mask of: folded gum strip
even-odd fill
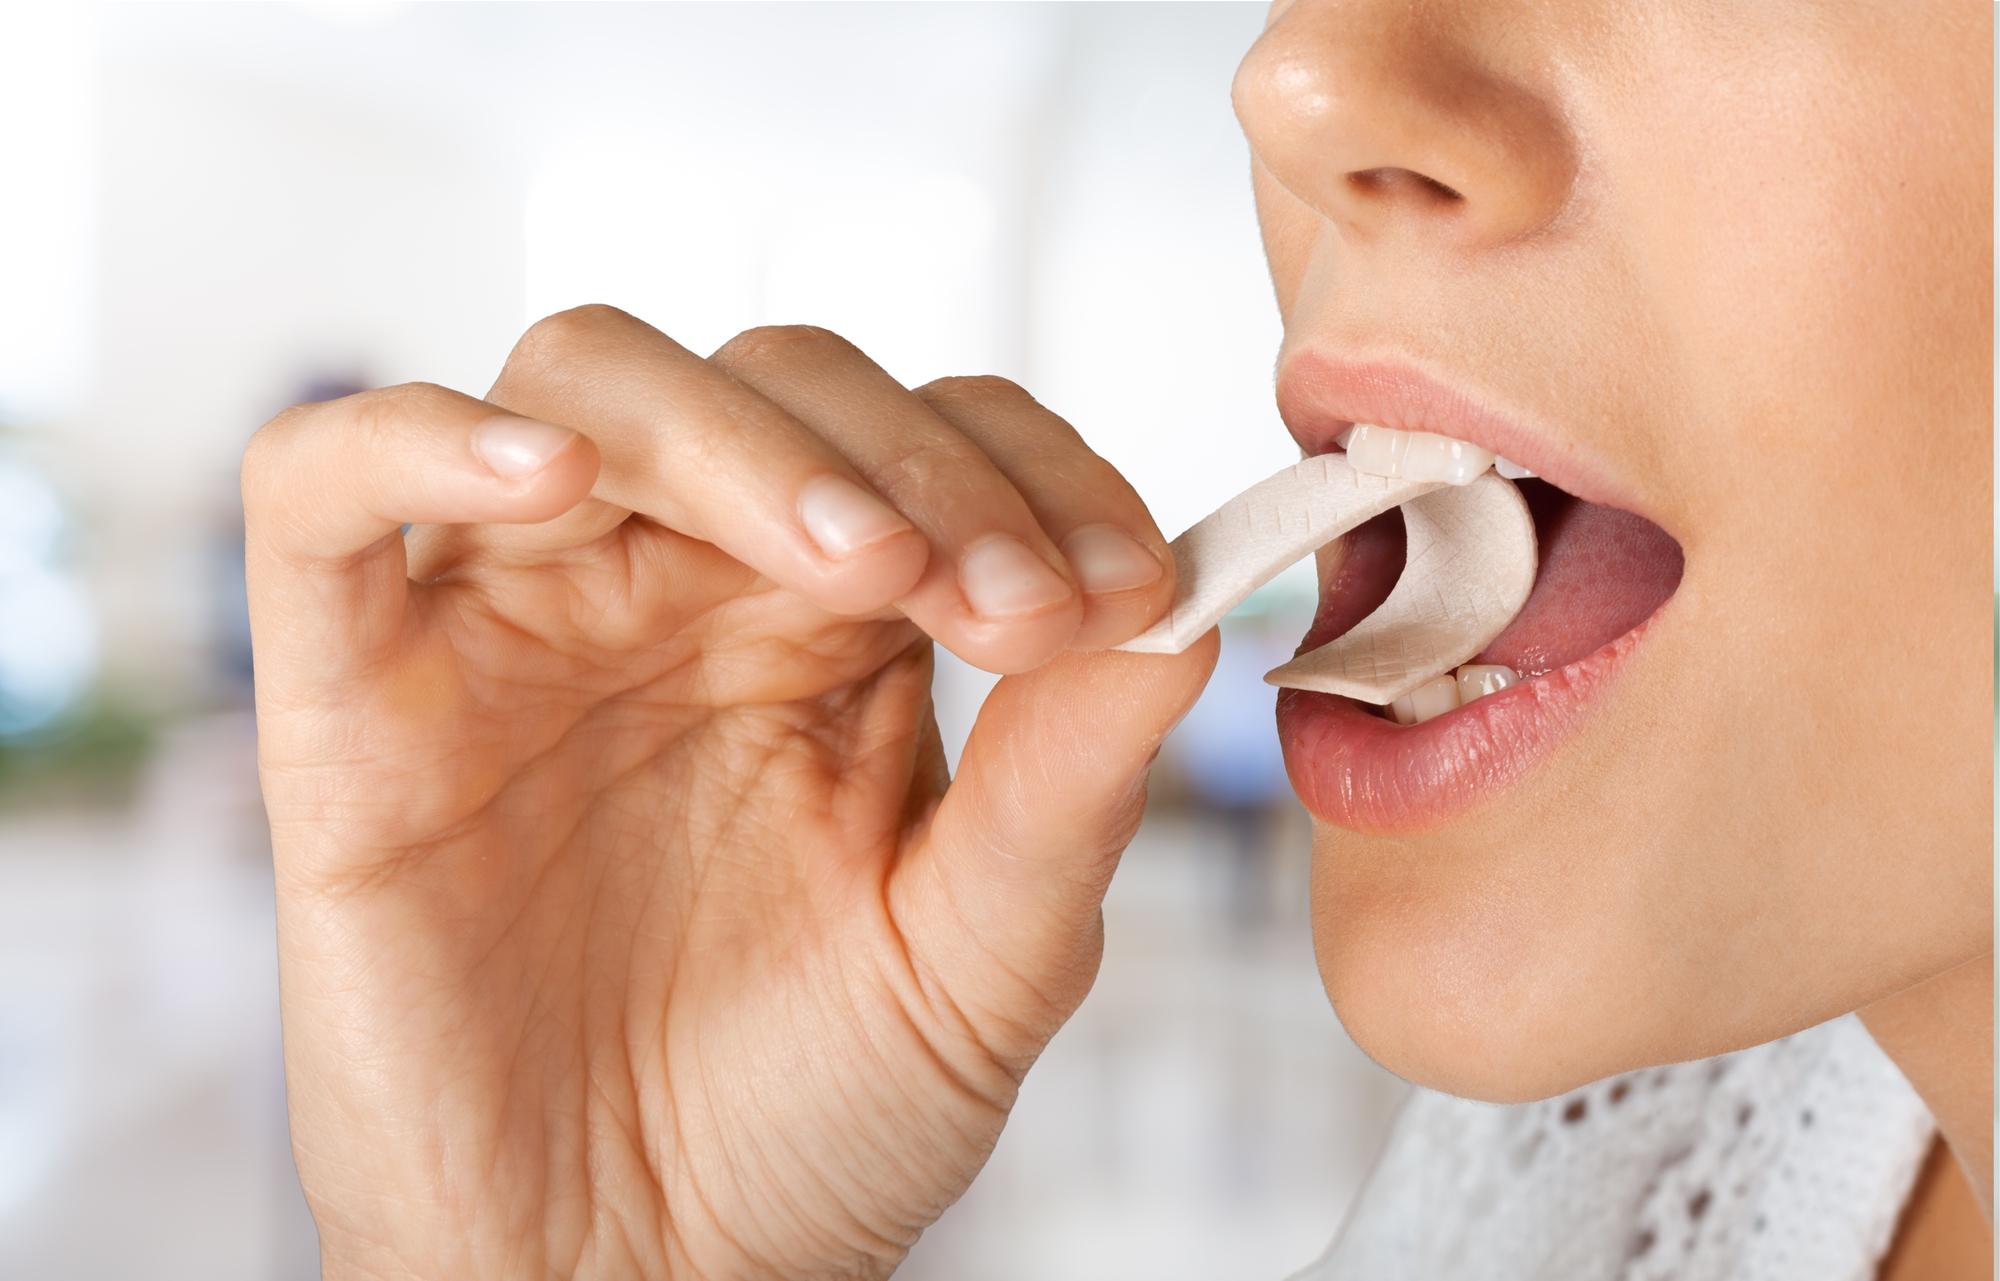
[[[1515,485],[1490,471],[1462,487],[1357,474],[1339,454],[1312,457],[1250,487],[1172,542],[1179,578],[1175,602],[1165,618],[1119,649],[1133,652],[1180,653],[1278,572],[1368,519],[1403,505],[1409,550],[1405,570],[1383,605],[1342,637],[1292,660],[1265,676],[1273,685],[1329,692],[1384,705],[1475,656],[1517,615],[1533,586],[1538,556],[1532,519]]]

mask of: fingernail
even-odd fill
[[[798,505],[799,518],[808,535],[830,559],[842,559],[889,536],[913,528],[910,522],[874,495],[842,477],[824,473],[808,482],[801,490]]]
[[[1164,571],[1160,561],[1133,537],[1113,527],[1098,525],[1076,530],[1063,545],[1064,553],[1087,593],[1113,593],[1145,586],[1158,580]]]
[[[1071,594],[1070,585],[1020,540],[1004,534],[986,538],[969,549],[962,559],[959,574],[960,587],[975,614],[990,618],[1028,613],[1062,601]]]
[[[489,419],[474,431],[471,440],[472,450],[494,474],[507,479],[525,478],[538,472],[575,439],[576,433],[563,427],[536,420],[509,416]]]

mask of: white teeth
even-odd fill
[[[1495,463],[1495,454],[1466,442],[1431,433],[1398,431],[1371,424],[1355,424],[1341,438],[1350,466],[1361,473],[1420,482],[1468,485]]]
[[[1461,705],[1519,683],[1519,677],[1512,668],[1502,665],[1482,664],[1468,664],[1457,668],[1456,679]]]
[[[1423,722],[1475,700],[1518,683],[1519,676],[1505,665],[1467,664],[1450,673],[1436,677],[1387,705],[1386,712],[1395,723],[1406,726]]]
[[[1390,715],[1399,724],[1405,725],[1421,723],[1460,706],[1460,699],[1457,682],[1453,675],[1446,674],[1432,679],[1389,704]]]
[[[1538,474],[1525,467],[1461,441],[1428,433],[1401,432],[1371,424],[1352,424],[1334,440],[1349,455],[1350,464],[1359,472],[1414,480],[1466,484],[1483,469],[1478,460],[1484,456],[1499,475],[1510,480],[1533,478]],[[1358,458],[1355,441],[1360,440]]]
[[[1356,472],[1394,478],[1402,477],[1401,464],[1406,453],[1409,433],[1384,428],[1370,424],[1356,424],[1345,433],[1343,442],[1349,464]]]

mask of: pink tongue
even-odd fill
[[[1534,589],[1520,614],[1474,661],[1507,665],[1524,677],[1542,674],[1588,656],[1645,621],[1676,591],[1683,572],[1683,553],[1677,542],[1657,525],[1631,512],[1585,503],[1541,481],[1518,482],[1535,520],[1541,560]]]
[[[1684,563],[1679,545],[1657,525],[1629,512],[1585,503],[1537,479],[1518,482],[1535,519],[1541,561],[1535,586],[1520,615],[1473,661],[1506,664],[1524,677],[1538,675],[1583,658],[1643,622],[1672,595],[1680,580]],[[1405,540],[1400,511],[1390,512],[1350,532],[1347,551],[1333,579],[1323,587],[1319,611],[1300,651],[1323,645],[1355,625],[1387,597],[1404,565]]]

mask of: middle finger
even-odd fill
[[[715,352],[710,361],[820,435],[927,537],[933,551],[925,573],[896,605],[922,629],[971,664],[995,672],[1020,672],[1039,666],[1071,643],[1084,619],[1084,601],[1075,573],[1020,492],[983,450],[851,344],[824,329],[780,327],[748,331]]]

